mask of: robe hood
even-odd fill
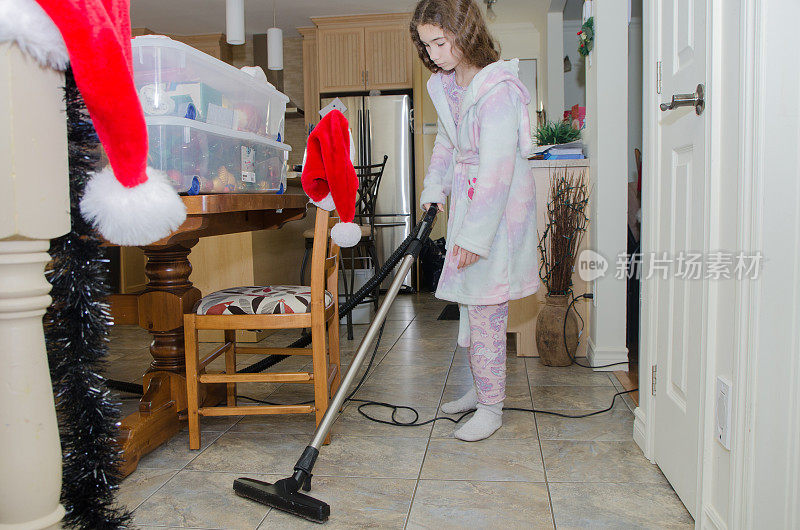
[[[477,73],[466,89],[461,108],[461,115],[465,116],[465,111],[471,106],[480,104],[482,99],[500,85],[507,84],[509,89],[517,94],[521,101],[518,132],[518,143],[521,155],[526,157],[533,153],[532,132],[527,107],[531,100],[530,93],[518,77],[519,67],[519,58],[508,60],[499,60],[486,66]],[[440,118],[447,116],[442,120],[451,137],[455,139],[455,124],[449,110],[443,91],[441,78],[444,74],[440,72],[432,75],[427,84],[428,89],[430,94],[438,94],[442,97],[432,97]]]

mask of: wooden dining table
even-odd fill
[[[174,436],[184,425],[187,405],[185,373],[183,315],[191,310],[202,294],[188,279],[192,270],[190,255],[192,248],[203,237],[279,228],[288,222],[305,218],[308,197],[300,192],[288,192],[283,194],[220,194],[187,196],[181,197],[187,209],[187,217],[183,224],[168,236],[142,248],[147,259],[145,270],[147,281],[144,291],[133,295],[122,295],[116,298],[115,324],[136,324],[149,331],[152,337],[150,352],[153,359],[143,378],[143,393],[138,410],[122,419],[117,440],[122,449],[121,474],[125,477],[135,470],[140,458]],[[212,406],[224,400],[225,385],[207,385],[203,397],[205,406]]]

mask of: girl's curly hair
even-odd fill
[[[473,0],[420,0],[415,9],[410,24],[411,37],[420,58],[425,66],[434,73],[442,71],[430,58],[419,36],[417,29],[419,25],[432,25],[442,28],[444,32],[453,38],[453,45],[462,55],[463,59],[472,65],[482,68],[500,59],[500,46],[490,34],[487,28],[481,11]]]

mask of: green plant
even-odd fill
[[[568,143],[580,139],[580,131],[572,128],[570,123],[565,121],[548,122],[538,126],[535,133],[535,138],[538,145],[550,145]]]

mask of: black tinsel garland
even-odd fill
[[[51,294],[53,301],[44,318],[45,337],[56,405],[63,458],[63,473],[61,501],[67,511],[63,525],[71,528],[102,529],[125,528],[132,517],[127,510],[115,505],[114,496],[120,479],[117,473],[119,450],[115,443],[119,410],[112,401],[103,377],[99,375],[107,352],[108,330],[111,320],[106,298],[110,292],[107,283],[107,260],[103,257],[98,236],[79,213],[78,205],[90,172],[96,168],[98,140],[70,69],[66,76],[65,94],[67,119],[71,217],[72,224],[70,233],[51,241],[52,266],[48,269],[48,279],[52,286]]]

